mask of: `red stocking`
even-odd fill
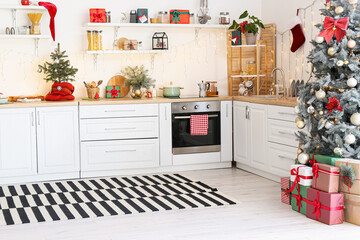
[[[296,52],[305,42],[305,36],[301,25],[301,21],[299,17],[297,16],[296,18],[292,19],[290,23],[290,27],[293,37],[293,42],[291,47],[291,51],[294,52]]]

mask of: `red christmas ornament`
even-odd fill
[[[324,22],[324,30],[319,35],[320,37],[324,37],[328,43],[330,42],[334,35],[335,34],[338,43],[340,42],[343,37],[347,35],[346,32],[349,22],[349,17],[347,17],[336,20],[330,17],[326,16]]]
[[[99,99],[100,98],[98,93],[97,92],[94,98],[96,99]]]
[[[329,3],[330,1],[331,0],[326,0],[326,3]]]
[[[343,109],[340,105],[340,101],[334,96],[333,98],[329,98],[329,102],[326,106],[327,109],[329,109],[328,113],[330,113],[334,110],[344,111],[343,110]]]

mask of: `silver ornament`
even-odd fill
[[[323,43],[325,39],[324,38],[324,37],[317,36],[315,39],[315,42],[319,44]]]
[[[360,113],[356,113],[352,114],[352,115],[350,119],[351,123],[356,126],[360,126]]]
[[[340,14],[344,12],[344,7],[340,6],[339,6],[335,8],[335,12],[336,14]]]
[[[334,150],[335,155],[339,156],[339,157],[343,155],[343,151],[344,152],[342,148],[338,147],[337,146]]]
[[[336,64],[338,67],[342,67],[344,65],[344,61],[342,60],[338,60]]]
[[[345,136],[345,142],[348,144],[354,144],[356,141],[356,137],[352,134],[351,133]]]
[[[326,92],[324,90],[320,89],[320,90],[316,92],[316,98],[320,100],[325,98],[326,96]]]
[[[355,48],[356,44],[356,41],[352,39],[350,39],[347,44],[347,47],[351,49]]]
[[[305,126],[305,121],[302,119],[298,117],[295,119],[296,126],[300,129],[303,129]]]
[[[300,113],[300,109],[299,106],[295,106],[294,110],[295,114],[299,114]]]
[[[298,156],[298,162],[305,165],[306,164],[309,162],[309,156],[308,154],[303,152],[304,153],[300,153]]]
[[[347,80],[347,85],[352,88],[356,87],[358,83],[358,82],[355,78],[351,78]]]
[[[42,68],[38,68],[37,72],[40,73],[42,73]]]
[[[313,106],[309,106],[307,110],[307,111],[309,114],[313,114],[315,112],[315,108]]]

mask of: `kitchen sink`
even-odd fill
[[[278,97],[275,95],[257,95],[253,96],[250,96],[256,98],[271,99],[275,99]]]

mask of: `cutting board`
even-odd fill
[[[125,82],[126,78],[120,75],[115,75],[117,76],[112,77],[108,82],[107,86],[120,86],[120,97],[124,97],[127,96],[130,90],[130,87],[123,87]]]

